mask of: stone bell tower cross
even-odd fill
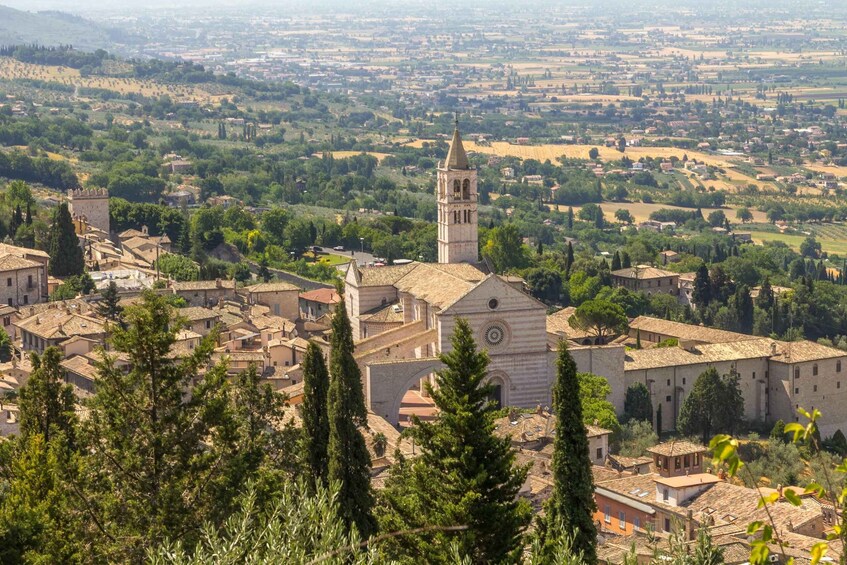
[[[475,263],[479,262],[478,249],[478,191],[477,171],[471,168],[460,136],[457,117],[454,133],[446,159],[437,171],[438,233],[438,263]]]

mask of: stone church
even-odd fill
[[[474,331],[477,344],[489,352],[489,379],[495,386],[494,400],[504,406],[532,407],[549,404],[555,369],[555,339],[550,339],[545,305],[524,292],[522,279],[493,275],[479,260],[478,231],[478,192],[477,171],[471,167],[462,142],[457,122],[447,157],[437,171],[438,241],[438,263],[414,263],[396,266],[361,268],[351,263],[345,277],[346,306],[353,326],[357,358],[362,369],[367,402],[373,412],[396,424],[403,394],[411,388],[421,386],[441,366],[438,355],[449,351],[457,317],[467,319]],[[574,347],[573,353],[580,369],[603,375],[620,385],[623,379],[623,347],[594,348]],[[622,392],[619,399],[610,399],[622,405]]]

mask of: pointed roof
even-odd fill
[[[447,156],[445,160],[444,167],[448,169],[464,170],[468,170],[470,167],[467,155],[463,146],[458,125],[458,120],[457,118],[453,136]]]

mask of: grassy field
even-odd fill
[[[627,202],[603,202],[601,206],[607,219],[612,220],[615,212],[619,209],[624,209],[629,211],[637,222],[642,222],[648,220],[651,213],[661,209],[670,209],[685,210],[691,212],[695,209],[679,207],[667,204],[655,203]],[[727,207],[721,209],[733,224],[737,224],[736,215],[737,207]],[[755,222],[767,222],[765,213],[755,210],[751,210]],[[706,218],[712,212],[719,209],[713,208],[703,208],[702,211]],[[560,204],[559,211],[566,211],[568,207]],[[577,213],[581,206],[574,206],[574,211]],[[548,206],[555,211],[556,205],[550,205]],[[747,231],[742,227],[738,227],[738,231]]]
[[[816,237],[824,252],[837,254],[843,256],[847,255],[847,234],[840,236],[836,236],[843,230],[847,233],[847,227],[840,225],[817,226],[810,230]],[[780,241],[788,245],[795,250],[799,250],[800,245],[808,236],[801,233],[788,233],[768,232],[751,230],[751,234],[754,242],[759,244],[770,241]]]

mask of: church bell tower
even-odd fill
[[[437,172],[438,232],[438,263],[477,263],[479,259],[478,250],[478,190],[477,171],[471,168],[460,136],[457,119],[453,136],[446,159]]]

